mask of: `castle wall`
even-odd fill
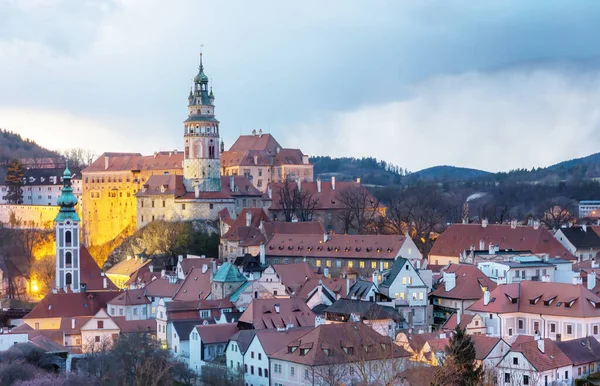
[[[2,204],[0,207],[0,223],[4,224],[4,226],[11,226],[11,213],[14,213],[16,219],[20,221],[20,225],[14,227],[18,228],[31,227],[39,229],[52,229],[54,226],[54,220],[57,215],[59,210],[59,206],[37,205],[22,205]]]

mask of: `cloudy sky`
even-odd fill
[[[181,148],[187,98],[192,77],[197,73],[199,47],[203,45],[206,71],[213,83],[218,117],[227,148],[239,135],[259,128],[274,135],[284,147],[298,147],[310,155],[374,156],[414,171],[443,163],[495,171],[542,166],[600,151],[600,3],[553,1],[475,1],[327,0],[224,0],[0,0],[0,127],[16,131],[49,148],[83,147],[103,151],[138,151],[149,155],[156,150]]]

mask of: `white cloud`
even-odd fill
[[[564,69],[532,70],[515,69],[489,73],[474,72],[458,75],[436,77],[414,87],[411,96],[404,100],[335,113],[321,119],[286,128],[287,136],[284,142],[300,146],[306,152],[317,155],[377,157],[414,171],[435,165],[450,164],[494,171],[545,166],[571,158],[585,156],[600,150],[600,72],[580,72]]]

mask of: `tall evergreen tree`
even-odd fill
[[[457,325],[447,347],[446,348],[442,366],[438,367],[436,379],[432,386],[475,386],[482,383],[484,372],[483,367],[475,365],[476,353],[473,340],[466,332]]]
[[[7,172],[5,182],[7,186],[8,190],[6,196],[6,200],[11,204],[23,204],[23,195],[22,188],[24,185],[24,168],[20,161],[14,158],[9,164],[7,168]]]

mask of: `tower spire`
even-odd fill
[[[68,161],[67,159],[65,169],[63,173],[63,186],[61,190],[61,194],[57,201],[58,206],[60,206],[59,212],[57,216],[55,221],[60,222],[69,219],[73,221],[79,221],[79,218],[75,208],[78,202],[77,199],[73,193],[71,182],[72,176],[71,172],[68,167]]]

